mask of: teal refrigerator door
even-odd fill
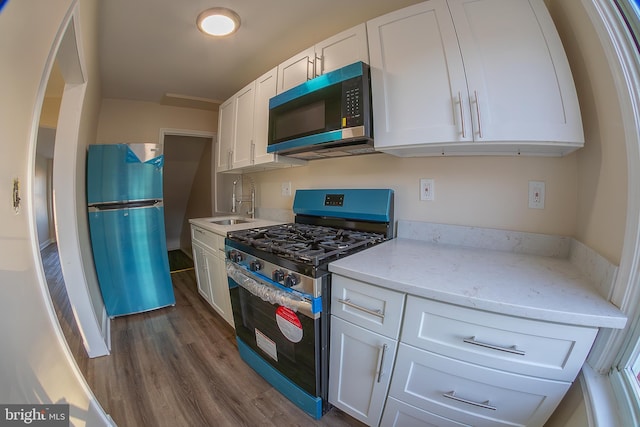
[[[164,209],[160,204],[148,207],[90,211],[89,220],[94,260],[101,290],[108,316],[112,317],[147,311],[175,304],[175,299],[169,269],[164,226]]]

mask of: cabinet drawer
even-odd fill
[[[380,426],[381,427],[432,427],[436,426],[441,427],[471,427],[469,424],[457,422],[420,409],[388,396]]]
[[[394,339],[398,339],[404,304],[404,294],[334,274],[332,280],[331,314],[351,322],[372,331]]]
[[[224,250],[224,241],[225,237],[201,228],[200,227],[192,226],[191,228],[192,240],[196,241],[212,250],[212,251],[216,252],[219,250]]]
[[[416,297],[408,296],[407,301],[406,316],[401,341],[423,349],[480,365],[517,373],[567,381],[573,381],[581,368],[596,336],[597,329],[585,327],[566,325],[513,317],[470,309]]]
[[[395,398],[424,410],[458,422],[479,426],[541,426],[553,411],[569,387],[570,383],[524,376],[500,371],[463,362],[429,352],[404,344],[400,343],[389,395]]]

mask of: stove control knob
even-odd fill
[[[258,271],[262,270],[263,265],[261,264],[263,263],[257,260],[254,260],[250,262],[249,267],[251,271]]]
[[[289,288],[295,286],[299,284],[300,280],[298,276],[294,274],[288,274],[285,279],[284,284],[285,286]]]
[[[272,272],[272,277],[273,281],[277,282],[281,282],[285,279],[285,275],[284,271],[277,269]]]
[[[229,258],[232,262],[239,263],[243,260],[243,256],[240,252],[233,250],[228,253]]]

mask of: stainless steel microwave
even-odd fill
[[[362,62],[357,62],[317,77],[271,98],[269,102],[269,128],[267,152],[276,153],[307,160],[370,153],[374,152],[371,101],[371,91],[369,66]]]

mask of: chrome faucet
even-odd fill
[[[237,200],[236,202],[237,197],[236,196],[236,190],[237,180],[234,180],[233,183],[232,202],[231,213],[236,213],[236,206]]]
[[[246,213],[249,214],[252,219],[255,218],[255,186],[252,182],[251,187],[251,210]]]

